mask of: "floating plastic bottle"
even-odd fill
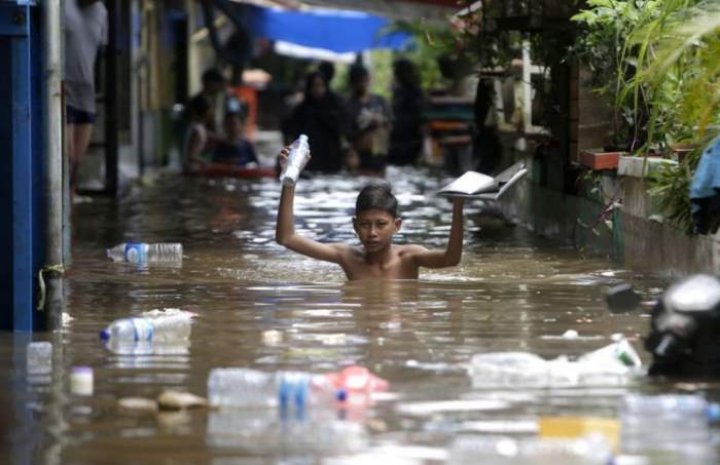
[[[617,365],[618,363],[629,368],[642,368],[642,362],[639,356],[627,339],[622,339],[596,350],[583,355],[578,358],[578,362],[585,363],[593,363]]]
[[[291,145],[286,166],[281,178],[284,185],[295,185],[302,169],[304,165],[310,159],[310,150],[308,138],[305,134],[301,134]]]
[[[209,373],[207,390],[209,403],[214,407],[271,408],[278,408],[284,413],[297,417],[302,417],[309,406],[322,405],[332,406],[338,402],[344,402],[346,398],[346,391],[333,387],[324,375],[285,371],[271,373],[245,368],[216,368]]]
[[[183,252],[182,244],[178,243],[152,243],[128,242],[114,246],[106,251],[108,257],[115,262],[125,262],[139,264],[176,264],[182,262]]]
[[[524,465],[528,464],[539,465],[606,465],[612,462],[612,452],[606,441],[600,436],[593,436],[575,439],[551,439],[529,438],[515,439],[510,437],[496,436],[469,435],[457,437],[450,446],[448,465],[475,465],[479,463],[486,465]]]
[[[210,404],[217,407],[264,407],[279,408],[283,411],[302,412],[306,406],[319,404],[339,406],[352,408],[369,404],[373,393],[387,391],[390,384],[363,366],[350,365],[337,372],[322,374],[313,374],[301,372],[283,371],[271,373],[245,368],[217,368],[211,371],[208,380],[208,395]]]
[[[602,348],[584,355],[573,361],[564,356],[548,361],[532,353],[520,352],[508,352],[477,354],[472,358],[469,370],[473,380],[473,387],[521,387],[536,388],[586,386],[607,386],[626,385],[642,372],[642,361],[627,340],[620,340]]]
[[[188,340],[191,330],[191,320],[189,316],[180,314],[153,318],[137,317],[125,318],[113,321],[109,326],[100,332],[100,339],[105,342],[111,344],[134,343],[139,342],[170,343]]]
[[[691,463],[695,465],[708,465],[717,463],[717,453],[712,444],[712,436],[709,422],[714,407],[699,395],[684,395],[668,394],[651,396],[647,395],[634,394],[625,396],[620,403],[619,412],[621,424],[621,449],[624,454],[641,455],[650,457],[653,464]]]

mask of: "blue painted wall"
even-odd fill
[[[42,267],[44,251],[44,201],[41,94],[42,57],[39,8],[29,5],[18,5],[12,2],[0,2],[0,103],[0,204],[0,329],[27,331],[44,329],[44,318],[36,309],[37,271]]]

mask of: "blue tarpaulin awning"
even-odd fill
[[[252,7],[248,19],[248,25],[253,35],[313,48],[323,49],[338,53],[356,53],[375,48],[401,49],[406,47],[412,39],[408,34],[401,32],[389,32],[388,27],[392,23],[387,19],[376,15],[354,11],[319,9],[302,11]]]

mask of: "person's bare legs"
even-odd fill
[[[76,185],[78,168],[81,160],[84,156],[89,146],[93,130],[93,124],[85,123],[81,124],[67,124],[68,144],[68,151],[70,158],[70,182],[71,192],[74,192]]]

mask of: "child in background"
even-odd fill
[[[226,113],[223,123],[225,133],[225,137],[219,142],[213,154],[213,162],[251,168],[258,166],[258,161],[253,144],[243,137],[244,129],[245,119],[241,111],[230,111]]]
[[[218,138],[208,130],[208,126],[211,122],[213,118],[213,110],[209,102],[203,98],[197,98],[190,101],[188,110],[190,122],[185,134],[183,149],[183,161],[186,170],[191,170],[200,166],[205,166],[208,162],[201,155],[212,150]]]

